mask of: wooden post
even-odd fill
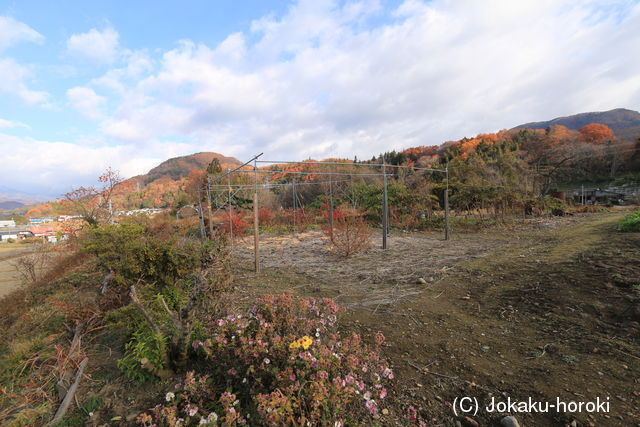
[[[204,222],[204,215],[202,201],[201,199],[198,205],[198,211],[200,223],[200,231],[201,237],[202,239],[206,239],[206,232]]]
[[[330,178],[329,185],[329,219],[330,235],[332,242],[333,240],[334,222],[334,210],[333,199],[332,182],[332,178]]]
[[[228,190],[228,215],[229,219],[230,239],[230,247],[232,251],[233,249],[233,243],[234,239],[233,230],[233,212],[231,200],[231,185],[229,169],[228,170],[227,176]]]
[[[388,206],[387,187],[386,163],[383,159],[383,186],[382,215],[382,248],[386,250],[387,248],[388,223]]]
[[[450,234],[449,225],[449,205],[448,196],[449,186],[449,182],[448,165],[445,170],[446,174],[446,186],[444,194],[444,204],[445,214],[444,212],[445,220],[445,234],[444,236],[445,240],[449,240],[449,232]]]
[[[213,214],[212,205],[212,200],[210,188],[211,183],[210,180],[210,176],[207,176],[207,190],[206,188],[208,203],[208,209],[209,227],[209,231],[210,239],[213,240],[214,232]]]
[[[254,222],[254,244],[255,266],[255,271],[257,274],[260,270],[259,247],[259,222],[258,199],[258,182],[257,167],[257,163],[254,159],[254,196],[253,200]]]
[[[295,177],[292,182],[292,190],[293,210],[293,234],[296,234],[297,224],[297,199],[296,194]]]

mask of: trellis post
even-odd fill
[[[387,248],[388,221],[388,202],[387,185],[386,162],[383,157],[383,198],[382,202],[383,206],[382,231],[382,248],[386,250]]]
[[[229,220],[230,242],[230,246],[233,251],[233,242],[234,238],[233,231],[233,212],[231,200],[231,177],[230,179],[231,174],[229,169],[227,169],[227,174],[228,196],[228,214]]]
[[[445,225],[444,236],[445,240],[449,240],[450,229],[449,228],[449,202],[448,198],[449,186],[449,181],[448,164],[445,170],[446,176],[446,183],[444,195],[444,204],[445,214],[444,212],[445,220]]]
[[[254,224],[254,245],[255,267],[255,271],[257,274],[260,270],[259,249],[259,222],[258,199],[258,180],[257,163],[254,159],[254,193],[253,202]]]

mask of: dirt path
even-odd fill
[[[424,417],[435,425],[455,425],[456,419],[450,406],[456,397],[471,396],[486,404],[494,397],[501,400],[531,398],[541,401],[590,401],[599,398],[610,401],[610,412],[597,414],[578,413],[514,414],[523,425],[564,425],[576,420],[579,425],[636,425],[640,420],[640,290],[640,235],[615,233],[612,228],[622,214],[603,214],[570,218],[521,232],[457,235],[453,241],[443,242],[437,235],[402,235],[392,238],[390,251],[375,250],[346,261],[337,261],[327,253],[318,236],[306,235],[296,240],[286,237],[267,239],[263,245],[265,269],[258,277],[249,272],[250,253],[239,251],[237,256],[246,263],[235,272],[240,298],[249,302],[256,294],[292,288],[303,294],[333,296],[350,309],[344,317],[345,327],[361,330],[365,336],[380,329],[388,338],[387,354],[398,372],[397,402],[414,402]],[[472,418],[481,425],[496,425],[504,414],[480,412]],[[415,283],[420,276],[427,281],[426,285]],[[388,420],[398,419],[401,414],[391,413]]]

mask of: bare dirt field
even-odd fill
[[[22,277],[16,268],[16,261],[23,256],[27,256],[33,252],[34,247],[30,245],[26,246],[23,244],[9,244],[3,243],[0,247],[0,298],[8,294],[22,284],[23,279]],[[40,266],[37,270],[38,271],[42,270]]]
[[[13,250],[5,250],[0,253],[0,298],[9,293],[18,286],[21,284],[21,278],[14,265],[15,259],[22,255],[22,250],[11,249]],[[7,249],[6,247],[1,249]]]
[[[397,371],[396,409],[381,417],[382,424],[394,424],[406,402],[411,402],[431,425],[498,425],[505,413],[489,413],[482,409],[493,397],[499,401],[532,399],[543,402],[609,400],[609,413],[555,412],[515,415],[522,425],[568,425],[575,420],[578,425],[637,425],[640,421],[640,241],[639,233],[617,233],[613,229],[623,212],[540,219],[517,229],[484,233],[454,233],[450,241],[443,241],[441,234],[392,234],[387,252],[380,249],[378,235],[371,250],[344,260],[331,254],[321,232],[313,231],[292,236],[266,236],[261,239],[262,273],[252,273],[252,239],[237,242],[234,252],[236,299],[247,304],[257,295],[291,289],[303,295],[332,297],[348,309],[343,317],[344,329],[356,329],[367,337],[380,330],[388,337],[386,353]],[[476,397],[482,406],[476,415],[456,418],[451,407],[456,397]]]

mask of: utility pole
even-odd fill
[[[448,199],[449,185],[449,181],[448,162],[445,170],[446,176],[446,185],[444,194],[445,222],[445,240],[449,240],[449,232],[450,234],[449,225],[449,203]]]

